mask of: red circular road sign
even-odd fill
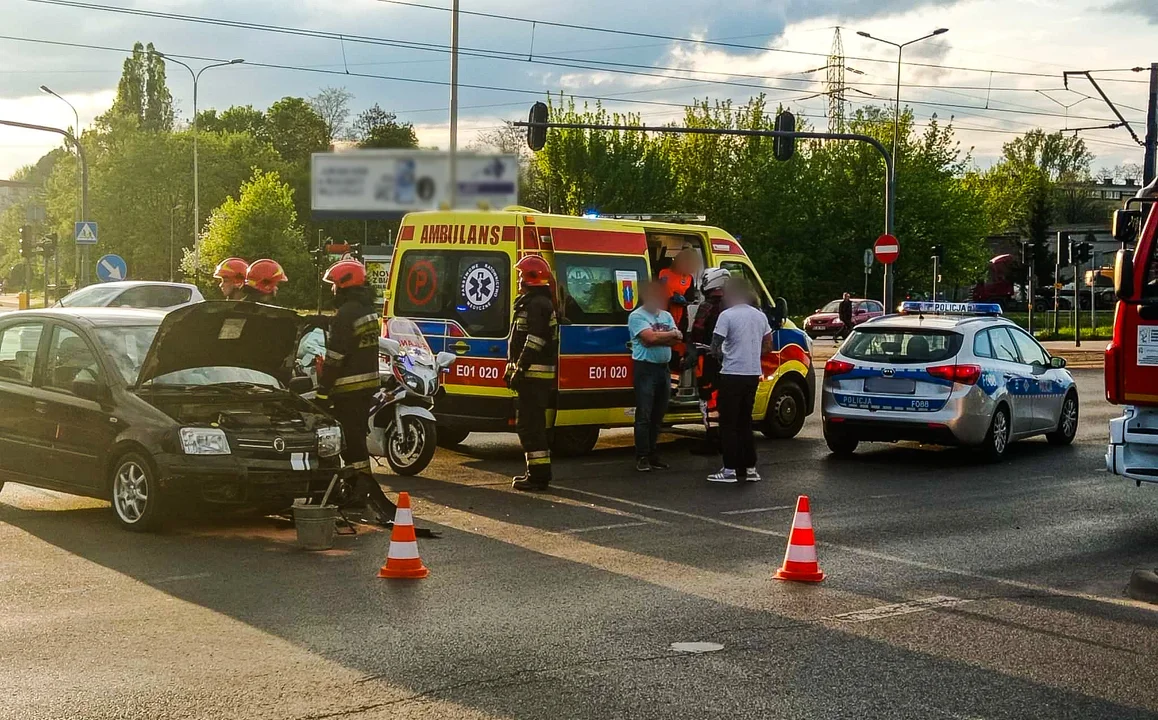
[[[887,234],[883,234],[874,242],[874,253],[877,260],[886,265],[892,264],[898,258],[900,249],[898,240],[894,236]]]

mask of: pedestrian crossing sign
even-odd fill
[[[96,222],[75,222],[75,243],[79,245],[95,245],[98,241],[98,227]]]
[[[615,275],[616,279],[617,295],[618,302],[624,310],[630,311],[635,309],[638,298],[638,290],[637,273],[634,271],[616,271]]]

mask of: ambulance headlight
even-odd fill
[[[342,448],[342,432],[340,426],[330,426],[326,427],[318,428],[316,432],[317,437],[318,451],[320,457],[332,457],[339,454]]]

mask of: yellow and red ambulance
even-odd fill
[[[600,429],[633,425],[635,402],[627,317],[637,302],[640,283],[659,274],[681,250],[692,248],[700,254],[704,267],[722,267],[748,280],[760,294],[766,310],[775,302],[738,241],[720,228],[673,222],[551,215],[518,206],[498,211],[432,211],[407,214],[398,233],[384,315],[410,318],[418,324],[434,352],[449,351],[457,355],[435,404],[440,443],[459,443],[471,432],[514,431],[515,395],[504,386],[503,378],[517,277],[513,265],[525,254],[540,254],[556,272],[560,325],[557,398],[552,443],[560,454],[582,454],[595,446]],[[774,335],[773,351],[764,357],[764,373],[753,412],[766,436],[784,438],[796,436],[815,403],[815,378],[807,336],[787,319]],[[664,423],[691,424],[702,420],[692,371],[681,376]]]

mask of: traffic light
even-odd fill
[[[1056,255],[1056,262],[1058,266],[1067,266],[1071,264],[1071,253],[1072,241],[1068,233],[1058,232],[1057,236]]]
[[[1091,259],[1092,251],[1092,247],[1090,243],[1085,241],[1074,243],[1073,248],[1073,263],[1079,265],[1087,263]]]
[[[547,105],[541,101],[533,104],[530,110],[528,123],[539,124],[538,126],[532,125],[527,128],[527,140],[529,148],[533,151],[541,151],[545,145],[547,137],[547,128],[544,124],[548,122],[549,114],[549,109]]]
[[[776,136],[774,140],[774,157],[780,161],[787,161],[793,157],[795,150],[795,138]],[[794,115],[788,111],[782,111],[776,115],[774,129],[779,132],[795,132],[797,128]]]
[[[32,229],[30,226],[24,225],[19,227],[19,248],[20,256],[24,259],[29,259],[33,254]]]
[[[931,251],[931,256],[936,258],[939,260],[943,260],[944,256],[943,249],[943,245],[933,245]]]

